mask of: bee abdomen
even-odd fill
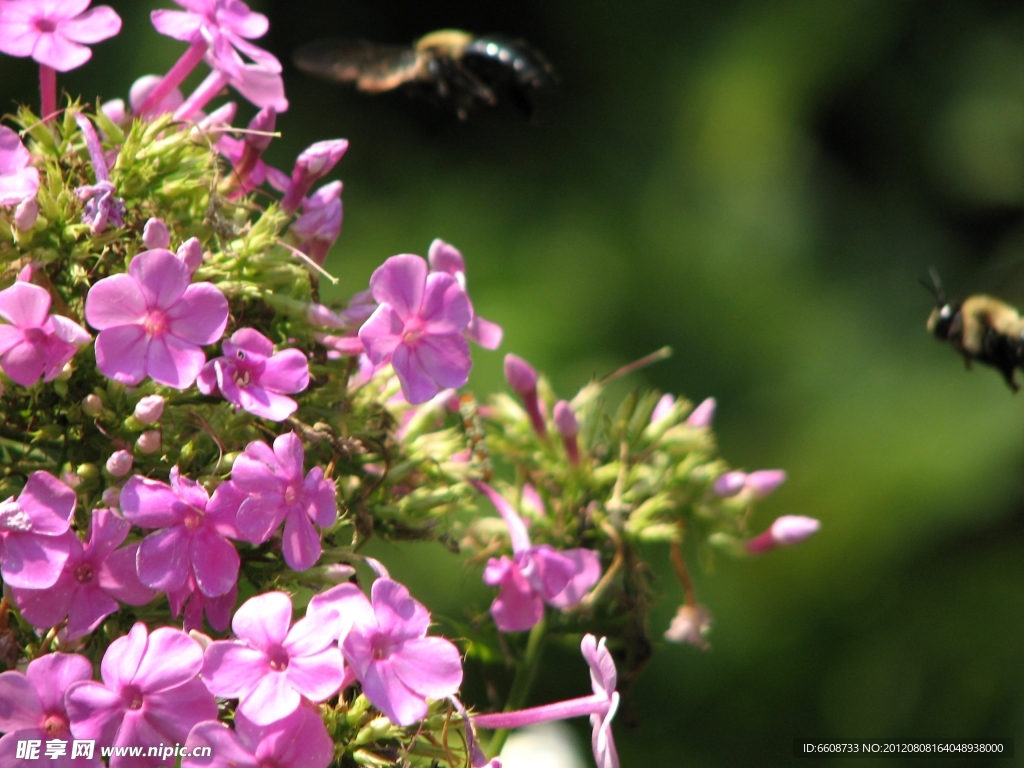
[[[475,39],[467,46],[463,54],[464,58],[475,58],[486,61],[508,73],[521,86],[536,88],[544,88],[553,85],[556,79],[552,66],[543,55],[524,40],[500,35],[487,35]]]

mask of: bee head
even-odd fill
[[[927,330],[939,339],[944,340],[948,339],[952,328],[960,312],[960,303],[945,303],[932,310],[927,322]]]

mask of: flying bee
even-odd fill
[[[524,40],[501,35],[478,36],[459,30],[440,30],[425,35],[410,47],[375,44],[363,41],[322,40],[308,44],[295,52],[294,60],[298,68],[306,72],[335,82],[354,83],[360,91],[378,93],[400,88],[433,96],[451,105],[462,120],[476,108],[495,105],[505,97],[527,118],[533,113],[532,92],[552,86],[556,80],[554,70],[544,56]]]
[[[927,322],[927,328],[937,339],[950,342],[963,358],[968,369],[974,360],[999,370],[1014,393],[1020,389],[1015,380],[1014,370],[1019,367],[1024,372],[1024,320],[1016,309],[1001,301],[985,295],[975,295],[959,302],[947,301],[937,273],[933,268],[930,272],[932,285],[921,282],[935,296],[936,304]]]

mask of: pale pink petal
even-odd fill
[[[92,53],[89,48],[66,39],[59,34],[52,33],[39,35],[32,50],[32,57],[38,62],[60,72],[66,72],[83,64],[91,58]]]
[[[268,592],[251,598],[242,605],[236,613],[232,623],[232,628],[237,637],[246,639],[252,646],[264,649],[285,642],[291,622],[293,608],[291,598],[283,592]]]
[[[12,588],[14,598],[22,617],[34,626],[41,629],[47,629],[55,626],[68,615],[72,602],[76,597],[78,583],[71,571],[65,568],[52,586],[42,589],[34,589]]]
[[[239,403],[244,410],[256,416],[279,422],[284,420],[298,409],[298,405],[294,400],[284,395],[276,394],[257,387],[249,387],[237,390]],[[225,399],[233,402],[234,399],[229,391],[224,391]],[[221,389],[228,390],[228,386]]]
[[[424,293],[428,270],[427,263],[420,257],[409,253],[391,257],[375,270],[370,279],[370,289],[375,300],[380,304],[388,303],[403,321],[419,313]]]
[[[147,307],[145,298],[138,284],[130,275],[118,274],[98,281],[90,289],[85,302],[85,317],[90,326],[100,330],[144,323],[147,315]]]
[[[410,404],[417,405],[429,401],[441,388],[435,381],[424,369],[414,351],[404,344],[395,347],[391,362],[401,385],[403,395]]]
[[[89,44],[96,43],[118,34],[121,28],[121,19],[115,11],[108,6],[100,6],[90,9],[74,18],[69,18],[59,23],[59,30],[60,34],[75,42]]]
[[[465,264],[464,259],[460,251],[448,243],[440,239],[435,239],[431,244],[428,251],[428,260],[432,270],[455,275],[459,273],[465,273]]]
[[[16,345],[7,352],[0,361],[0,366],[7,375],[18,384],[26,387],[31,386],[38,382],[46,370],[46,361],[45,352],[42,346],[25,341]]]
[[[51,298],[48,292],[42,287],[26,282],[18,281],[6,289],[0,292],[0,317],[19,328],[37,328],[43,325],[49,313]]]
[[[390,658],[394,672],[407,687],[426,698],[444,698],[457,692],[461,683],[463,674],[461,657],[457,648],[446,639],[437,637],[424,637],[405,641],[398,652],[392,654]]]
[[[429,614],[424,606],[410,596],[408,589],[403,585],[391,579],[385,578],[378,578],[371,587],[371,599],[376,619],[381,631],[395,640],[402,640],[423,637],[428,629],[430,621]]]
[[[227,323],[228,309],[227,300],[219,288],[209,283],[201,282],[189,286],[180,300],[167,313],[170,333],[196,345],[205,345],[214,343],[222,337]]]
[[[11,731],[39,727],[46,717],[41,702],[34,686],[21,672],[7,671],[0,674],[0,731]]]
[[[335,523],[338,515],[335,485],[333,481],[324,479],[323,470],[319,467],[313,467],[307,475],[303,484],[303,501],[307,505],[306,512],[315,523],[321,527],[329,527]]]
[[[182,760],[182,768],[258,768],[257,758],[243,746],[234,731],[225,724],[212,720],[199,723],[191,730],[185,743],[189,754],[195,754],[198,748],[209,748],[209,757],[187,757]]]
[[[273,392],[288,394],[300,392],[307,388],[309,381],[309,364],[305,354],[296,349],[286,349],[268,359],[264,370],[260,376],[260,385]]]
[[[172,38],[192,43],[201,27],[204,19],[196,14],[173,10],[160,9],[152,11],[150,15],[151,21],[158,32]]]
[[[203,663],[203,649],[198,642],[180,630],[167,627],[161,627],[154,630],[149,636],[148,646],[133,680],[144,692],[153,692],[162,691],[182,685],[196,676],[201,670]]]
[[[289,432],[275,438],[273,446],[274,454],[284,474],[291,480],[297,480],[302,478],[304,457],[304,449],[301,439],[293,432]]]
[[[306,706],[300,706],[292,715],[259,731],[258,739],[251,739],[259,744],[255,752],[266,765],[278,765],[290,768],[327,768],[334,758],[334,745],[319,714]],[[236,719],[236,728],[244,734],[247,730],[248,724],[243,716]]]
[[[468,338],[486,349],[491,350],[497,349],[500,345],[503,337],[503,329],[497,324],[478,316],[474,316],[467,328],[465,333]]]
[[[384,661],[371,663],[366,672],[360,679],[363,687],[363,692],[374,706],[382,712],[396,725],[407,726],[422,720],[427,714],[428,707],[423,697],[415,693],[403,684],[393,669],[388,659]]]
[[[257,725],[266,725],[290,715],[300,705],[301,699],[299,692],[291,685],[286,675],[282,672],[269,672],[258,679],[255,685],[240,702],[237,711]]]
[[[118,610],[119,606],[116,600],[106,594],[96,586],[83,588],[78,590],[68,611],[67,637],[69,641],[89,634],[100,625],[105,617]]]
[[[432,273],[427,278],[420,309],[418,314],[424,323],[424,331],[432,335],[461,333],[468,325],[473,315],[466,292],[453,277],[445,273]]]
[[[154,337],[149,345],[145,362],[148,375],[156,382],[178,389],[186,389],[192,385],[206,361],[204,352],[197,346],[170,334],[159,337]]]
[[[49,712],[59,712],[64,710],[64,694],[73,683],[92,679],[92,666],[84,656],[55,652],[45,655],[29,663],[25,676],[35,686],[44,709]],[[0,696],[0,702],[4,697]]]
[[[32,589],[45,589],[53,585],[59,576],[67,559],[69,546],[67,537],[73,534],[62,536],[45,536],[29,533],[9,533],[3,541],[2,554],[0,558],[0,575],[8,586]]]
[[[376,627],[376,617],[370,601],[356,585],[346,583],[331,588],[315,596],[310,600],[306,614],[308,618],[314,618],[319,621],[328,622],[334,625],[335,635],[344,641],[352,626],[371,628]]]
[[[237,698],[245,695],[255,685],[259,678],[271,673],[269,662],[263,651],[250,647],[242,642],[230,641],[215,641],[206,649],[202,671],[202,678],[211,692],[218,696],[229,698]]]
[[[554,596],[545,596],[546,601],[551,605],[563,610],[577,605],[600,578],[601,572],[600,557],[595,551],[580,548],[578,549],[564,550],[560,554],[571,561],[574,565],[572,575],[564,589]]]
[[[24,340],[24,335],[21,330],[13,326],[4,324],[0,324],[0,357],[17,345],[21,344]]]
[[[204,595],[214,597],[226,594],[237,581],[240,559],[237,551],[233,545],[211,530],[204,528],[193,533],[191,548],[191,560],[197,585]]]
[[[100,332],[94,345],[97,365],[101,373],[107,377],[128,385],[137,385],[146,377],[146,364],[150,339],[141,325],[124,325],[119,327],[109,328]]]
[[[544,605],[542,599],[533,589],[517,567],[512,567],[506,573],[501,583],[499,594],[491,605],[490,611],[499,630],[505,632],[524,631],[530,629],[539,622],[543,615]]]
[[[278,494],[277,498],[269,498],[258,496],[252,496],[242,503],[238,510],[236,522],[239,533],[244,540],[254,544],[260,544],[267,540],[282,523],[287,513],[287,509],[283,504],[283,499]]]
[[[189,538],[183,526],[174,526],[149,535],[140,543],[137,558],[138,575],[143,584],[157,590],[168,591],[180,588],[185,582],[189,568]]]
[[[136,563],[138,544],[133,544],[113,553],[102,562],[96,577],[99,588],[121,602],[136,606],[148,603],[155,597],[156,592],[142,584],[138,577]]]
[[[54,327],[54,335],[59,339],[74,345],[79,345],[84,344],[91,340],[91,335],[77,323],[69,318],[59,315],[54,314],[49,318]]]
[[[218,715],[217,702],[201,680],[191,679],[175,687],[147,694],[141,712],[147,723],[162,738],[128,742],[133,744],[146,743],[181,743],[185,741],[190,730],[198,722],[215,719]],[[129,761],[126,768],[136,768]],[[185,637],[179,630],[173,630]]]
[[[315,565],[321,554],[322,549],[319,535],[306,514],[300,512],[288,514],[286,518],[282,542],[282,547],[285,560],[289,567],[296,571],[304,571]]]
[[[404,330],[404,323],[395,310],[389,305],[380,305],[360,328],[358,332],[358,336],[363,345],[370,360],[375,365],[381,365],[386,363],[397,348],[402,342]]]
[[[290,659],[287,674],[290,684],[299,692],[313,702],[319,702],[331,697],[340,689],[344,678],[344,665],[340,650],[334,645],[316,654],[294,656]]]
[[[415,354],[423,370],[442,388],[459,388],[467,382],[471,364],[468,342],[460,333],[451,335],[429,335],[421,337],[414,348]]]
[[[66,693],[65,702],[72,733],[77,739],[92,739],[104,745],[112,744],[124,717],[125,707],[118,692],[108,689],[99,683],[88,681],[82,681],[72,685]]]
[[[140,622],[136,622],[128,634],[113,641],[108,648],[101,662],[101,675],[105,684],[112,689],[119,689],[132,682],[147,647],[148,632],[144,624]]]
[[[181,299],[191,280],[191,275],[185,265],[172,253],[165,249],[152,249],[140,253],[129,264],[129,276],[134,280],[146,303],[147,309],[169,310]]]
[[[183,522],[187,509],[168,484],[134,474],[127,482],[120,492],[120,507],[125,519],[134,525],[144,528],[163,528]]]

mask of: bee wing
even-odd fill
[[[423,77],[423,68],[420,57],[413,48],[400,46],[380,45],[362,41],[324,40],[311,43],[297,50],[294,55],[295,65],[304,72],[337,82],[354,82],[359,89],[368,92],[380,92],[389,90]]]

